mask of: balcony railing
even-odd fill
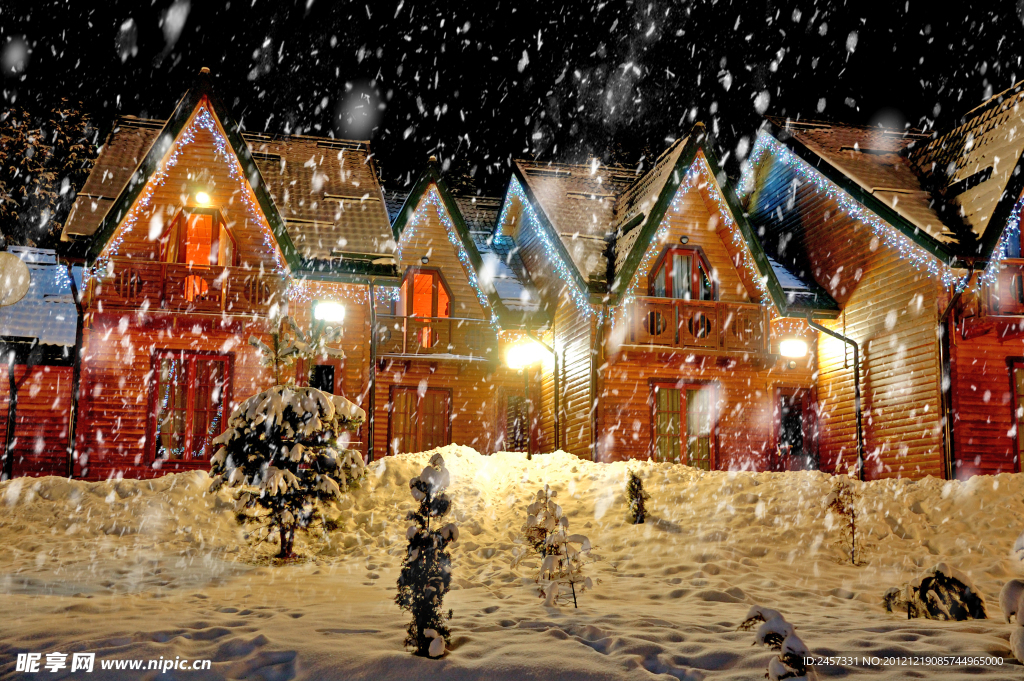
[[[768,351],[768,328],[765,312],[761,305],[715,301],[695,301],[648,297],[637,297],[628,311],[629,344],[659,346],[697,350],[763,353]]]
[[[126,259],[113,259],[113,273],[95,281],[93,292],[96,301],[102,303],[104,309],[138,309],[146,304],[149,308],[188,313],[265,314],[268,307],[279,300],[284,285],[282,277],[236,267],[196,267],[185,264],[137,261]]]
[[[498,345],[497,336],[489,321],[478,319],[423,317],[411,317],[391,315],[377,315],[377,355],[433,356],[446,355],[498,361]]]

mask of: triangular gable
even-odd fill
[[[426,168],[420,175],[398,213],[392,226],[392,230],[400,258],[406,235],[411,233],[414,218],[422,203],[434,207],[438,212],[442,224],[482,308],[490,313],[492,323],[503,328],[515,328],[525,325],[530,326],[544,323],[546,319],[537,313],[530,315],[516,315],[509,310],[492,286],[484,286],[479,279],[484,266],[484,261],[471,236],[463,215],[440,172],[435,160],[431,159]]]
[[[753,283],[762,302],[774,306],[780,316],[804,317],[809,309],[823,316],[833,316],[839,308],[824,292],[815,297],[813,306],[808,308],[806,304],[791,304],[777,274],[748,221],[731,185],[720,186],[717,177],[725,177],[718,165],[703,125],[698,123],[691,132],[678,156],[672,172],[667,175],[657,199],[648,213],[635,215],[619,230],[625,232],[640,218],[640,226],[631,228],[639,231],[612,282],[610,299],[614,305],[624,302],[633,296],[638,274],[653,265],[652,253],[657,253],[665,216],[679,192],[699,183],[703,183],[732,234],[730,247],[741,253],[742,266],[746,269],[746,279]]]
[[[902,218],[889,207],[843,175],[826,161],[790,138],[785,144],[765,130],[758,137],[750,157],[747,173],[742,182],[745,194],[749,194],[754,185],[754,178],[765,156],[770,156],[774,162],[782,163],[817,192],[825,195],[836,202],[841,210],[855,220],[865,225],[885,244],[900,251],[902,261],[919,270],[937,278],[945,285],[953,285],[958,279],[953,267],[960,264],[950,247],[939,242]]]
[[[115,240],[115,234],[121,236],[135,227],[134,222],[146,206],[153,187],[165,180],[168,171],[176,161],[175,153],[191,141],[190,131],[198,125],[212,132],[228,164],[231,176],[251,190],[255,203],[248,200],[247,192],[243,190],[243,199],[257,224],[264,224],[272,241],[292,269],[298,269],[300,260],[266,185],[238,128],[221,102],[213,93],[208,71],[204,69],[193,87],[181,99],[152,146],[101,222],[88,251],[87,260],[92,264]]]

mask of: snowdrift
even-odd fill
[[[421,471],[431,453],[392,457],[370,464],[365,480],[333,510],[342,528],[326,537],[296,540],[304,563],[272,565],[275,546],[249,544],[235,519],[229,492],[207,493],[210,477],[200,471],[144,481],[126,480],[91,483],[54,478],[18,479],[0,485],[0,588],[10,614],[0,622],[0,674],[14,678],[14,652],[87,651],[103,657],[213,659],[211,678],[464,679],[742,679],[761,678],[774,652],[750,646],[751,633],[736,630],[754,603],[780,611],[815,655],[908,655],[964,653],[1009,656],[1009,628],[997,618],[964,622],[916,620],[886,612],[881,598],[888,588],[916,579],[941,561],[970,578],[991,613],[998,612],[999,589],[1021,569],[1012,548],[1024,525],[1024,475],[977,477],[965,482],[890,480],[855,484],[860,567],[844,564],[834,520],[822,507],[832,479],[824,473],[705,472],[677,465],[642,462],[594,464],[561,452],[533,457],[511,452],[485,457],[466,447],[450,446],[441,450],[451,475],[452,521],[460,526],[452,591],[444,603],[454,609],[452,650],[441,660],[417,659],[402,648],[406,616],[392,603],[412,502],[407,482]],[[580,608],[546,608],[535,587],[540,559],[528,558],[510,569],[528,503],[545,483],[551,486],[573,529],[590,537],[596,559],[585,570],[598,583],[579,598]],[[646,524],[632,525],[625,493],[628,470],[637,470],[651,496]],[[929,678],[1006,678],[1015,672],[1010,667],[927,669]],[[907,669],[887,668],[872,678],[905,679]]]

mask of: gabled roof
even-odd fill
[[[698,153],[702,157],[714,182],[718,185],[713,191],[718,191],[753,260],[753,264],[778,312],[783,316],[804,316],[809,308],[829,315],[839,308],[834,300],[823,291],[796,284],[794,276],[778,263],[769,259],[748,220],[731,184],[722,181],[725,176],[718,164],[710,139],[703,125],[698,122],[686,138],[675,143],[658,159],[652,169],[624,194],[621,203],[615,248],[615,270],[609,296],[613,305],[621,298],[655,237],[666,213],[693,163],[699,162]]]
[[[293,271],[317,278],[360,281],[370,276],[395,277],[396,271],[383,263],[395,252],[389,220],[368,142],[306,136],[273,136],[242,131],[213,92],[208,73],[201,73],[194,87],[186,93],[168,120],[142,119],[129,116],[120,118],[105,143],[64,227],[63,240],[83,242],[93,257],[99,253],[123,216],[205,95],[226,133],[227,138]]]
[[[433,185],[446,211],[483,291],[494,313],[503,327],[516,328],[524,326],[535,327],[545,324],[548,320],[539,307],[539,297],[523,276],[525,269],[510,238],[491,234],[502,201],[489,197],[457,197],[451,193],[435,159],[432,157],[396,213],[392,226],[394,241],[400,245],[402,235],[420,203]]]
[[[224,131],[229,145],[237,158],[285,259],[293,270],[299,268],[299,256],[286,230],[282,219],[237,124],[232,119],[227,109],[214,93],[208,69],[202,69],[193,87],[186,92],[131,175],[121,189],[96,228],[86,253],[89,263],[99,256],[143,190],[151,176],[156,172],[168,151],[173,147],[183,129],[204,101],[208,102]],[[69,228],[65,234],[74,234]],[[92,175],[98,171],[94,167]]]
[[[917,176],[905,156],[907,147],[924,139],[916,133],[805,121],[798,122],[769,119],[767,129],[760,134],[768,134],[859,203],[942,262],[948,265],[955,261],[959,250],[956,231],[939,214],[937,205]]]
[[[30,279],[28,293],[18,302],[9,306],[0,307],[0,341],[9,340],[70,348],[74,346],[76,341],[77,309],[74,301],[67,268],[57,262],[56,252],[52,250],[21,247],[10,247],[8,251],[23,261],[29,269]]]
[[[619,196],[637,179],[638,173],[633,169],[603,166],[596,163],[591,165],[542,164],[537,162],[517,160],[513,165],[513,171],[534,209],[554,235],[591,292],[600,293],[606,289],[608,273],[607,252]]]
[[[963,257],[989,258],[1015,205],[1024,190],[1024,80],[1009,89],[994,96],[968,113],[957,127],[915,145],[909,152],[909,158],[939,200],[956,209],[953,213],[977,239],[977,244]]]

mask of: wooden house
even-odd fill
[[[807,284],[822,290],[838,304],[841,314],[824,326],[858,344],[861,402],[859,420],[854,397],[854,364],[850,345],[827,334],[819,334],[816,388],[820,403],[822,467],[848,470],[861,429],[865,477],[933,476],[949,478],[1020,470],[1020,441],[1016,426],[1024,375],[1018,375],[1024,308],[1014,293],[1020,277],[1018,214],[1024,179],[1019,158],[1024,150],[1024,130],[1019,119],[1020,86],[975,109],[954,130],[926,133],[805,121],[771,120],[756,142],[743,188],[743,203],[767,253]]]

